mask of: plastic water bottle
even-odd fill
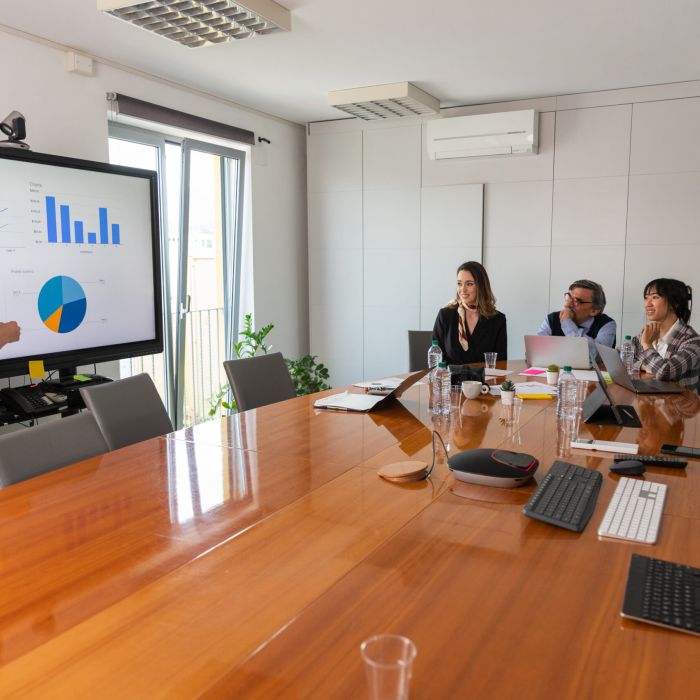
[[[577,381],[573,375],[571,366],[564,366],[563,370],[560,374],[558,382],[557,415],[558,419],[566,415],[570,415],[576,410],[577,392]]]
[[[440,361],[435,371],[435,375],[433,381],[433,413],[437,415],[449,415],[451,410],[451,373],[445,362]]]
[[[437,340],[432,340],[432,343],[428,351],[428,366],[431,370],[431,379],[436,374],[434,369],[442,360],[442,351],[439,345]]]
[[[634,346],[632,342],[631,336],[627,335],[624,340],[620,348],[620,358],[628,373],[632,374],[634,370]]]

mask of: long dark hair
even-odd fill
[[[488,275],[484,267],[479,262],[473,261],[469,261],[460,265],[457,270],[456,275],[458,276],[461,271],[466,271],[470,273],[474,279],[476,291],[476,303],[480,316],[486,318],[490,318],[494,316],[498,313],[495,305],[496,301],[492,291]],[[459,306],[459,298],[457,297],[446,305],[452,309]]]
[[[644,289],[644,297],[651,293],[655,293],[667,300],[668,303],[676,315],[683,323],[687,324],[690,318],[692,307],[692,288],[681,281],[669,278],[659,278],[649,282]]]

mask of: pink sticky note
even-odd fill
[[[537,368],[531,368],[520,373],[523,375],[532,375],[536,376],[541,375],[546,373],[546,370],[541,369]]]

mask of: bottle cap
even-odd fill
[[[438,366],[442,368],[446,368],[447,367],[447,363],[443,361],[442,361],[438,363]]]
[[[626,335],[625,338],[625,340],[631,340],[631,336],[630,335]]]
[[[572,371],[572,367],[571,366],[565,365],[563,369],[564,369],[565,372],[570,372]]]

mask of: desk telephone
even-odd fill
[[[5,388],[0,393],[6,406],[20,414],[29,417],[45,415],[56,412],[67,406],[68,398],[66,394],[60,392],[42,388],[40,385],[28,385],[12,388]]]

